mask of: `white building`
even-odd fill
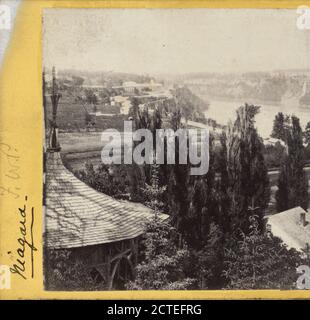
[[[113,96],[115,97],[110,97],[110,103],[112,107],[120,107],[120,114],[127,115],[128,115],[131,105],[131,103],[128,97],[120,96]]]
[[[123,102],[122,101],[120,109],[120,113],[124,115],[128,115],[131,107],[131,102],[128,100],[127,100]]]
[[[111,88],[116,89],[124,89],[126,93],[127,92],[132,93],[136,90],[135,89],[139,90],[148,89],[152,91],[162,90],[163,86],[161,83],[157,83],[152,80],[148,83],[137,83],[133,81],[128,81],[123,83],[122,86],[115,86]]]

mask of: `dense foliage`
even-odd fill
[[[241,239],[234,238],[229,242],[225,248],[224,269],[223,273],[227,281],[226,288],[231,289],[293,289],[296,281],[296,268],[303,263],[300,254],[293,249],[288,250],[281,241],[280,239],[274,237],[269,233],[261,233],[259,230],[259,225],[255,216],[250,216],[250,223],[249,234],[242,233]]]
[[[189,264],[189,260],[190,254],[185,244],[180,244],[179,235],[169,222],[160,221],[160,216],[155,219],[146,225],[145,233],[143,237],[142,244],[143,257],[141,262],[136,266],[136,276],[134,281],[130,281],[127,285],[127,289],[134,290],[183,290],[192,288],[195,281],[186,274],[186,265]]]
[[[126,284],[126,288],[135,290],[150,289],[172,290],[199,289],[250,289],[293,288],[297,277],[295,267],[304,263],[302,256],[294,250],[288,250],[284,244],[265,229],[264,216],[268,206],[270,195],[270,188],[266,162],[266,149],[255,127],[255,117],[259,110],[257,106],[245,104],[237,110],[235,121],[231,122],[220,137],[216,148],[214,135],[209,136],[210,169],[207,174],[202,176],[191,176],[189,166],[181,164],[169,165],[136,165],[128,167],[122,166],[100,166],[96,168],[89,164],[76,175],[98,191],[120,198],[140,201],[154,210],[154,218],[145,225],[145,231],[141,244],[139,261],[135,269],[135,278]],[[304,173],[304,151],[303,140],[307,137],[301,130],[298,118],[280,115],[276,117],[273,136],[284,142],[285,146],[279,143],[272,149],[282,167],[278,183],[278,191],[276,196],[278,210],[284,210],[290,207],[300,205],[306,209],[308,205],[307,182]],[[132,115],[134,119],[136,128],[149,128],[153,133],[162,126],[162,110],[150,113],[148,109],[141,110],[137,101],[133,101]],[[176,130],[181,127],[181,120],[184,111],[176,104],[174,110],[169,110],[169,126]],[[68,276],[65,269],[62,274],[67,278],[71,286],[71,275],[79,273],[78,262]],[[53,271],[51,277],[55,283],[59,283],[58,273]],[[161,212],[169,213],[170,219],[163,221]],[[175,159],[179,158],[176,138]],[[53,268],[59,270],[56,259]]]
[[[105,290],[105,284],[94,277],[82,260],[75,257],[72,251],[68,250],[55,250],[47,249],[45,252],[45,262],[44,271],[45,277],[44,281],[46,287],[50,290],[78,291],[83,290]]]
[[[225,165],[222,174],[223,180],[227,188],[227,192],[229,199],[229,208],[227,213],[230,217],[231,223],[231,231],[241,228],[244,232],[248,231],[249,222],[248,217],[254,214],[259,215],[259,225],[262,230],[263,226],[263,217],[269,201],[270,193],[268,173],[263,156],[263,143],[254,126],[254,117],[259,111],[259,107],[247,104],[237,110],[237,118],[235,122],[230,124],[227,133],[226,138],[222,139],[226,153]]]
[[[305,153],[303,142],[303,134],[297,117],[293,116],[291,118],[291,125],[286,130],[286,134],[287,154],[282,164],[278,182],[278,190],[276,194],[277,206],[278,211],[283,211],[298,206],[300,206],[306,210],[308,207],[309,196],[308,198],[308,183],[306,174],[304,170],[305,160]]]

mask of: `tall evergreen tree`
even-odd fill
[[[150,184],[146,183],[143,192],[145,200],[144,203],[149,207],[154,210],[156,216],[159,213],[164,211],[165,205],[163,201],[163,195],[166,190],[166,186],[160,186],[159,175],[160,166],[159,165],[155,163],[151,165],[151,175]]]
[[[304,154],[305,150],[303,144],[303,135],[298,118],[292,115],[291,120],[291,126],[287,135],[287,154],[280,171],[278,182],[278,189],[276,193],[276,206],[278,211],[283,211],[298,206],[300,206],[306,210],[308,207],[308,183],[305,171],[304,172],[305,159]]]
[[[173,224],[182,235],[187,236],[188,234],[188,216],[190,205],[190,196],[193,180],[194,178],[189,175],[190,169],[187,164],[176,164],[170,166],[170,176],[168,184],[169,204],[169,212],[172,217]]]
[[[285,115],[281,112],[279,112],[275,117],[273,124],[273,130],[271,134],[271,137],[279,139],[285,142],[286,140],[289,123],[290,119],[289,120],[289,116]]]
[[[218,166],[219,178],[216,185],[218,197],[219,197],[218,203],[219,205],[219,214],[221,222],[222,229],[224,234],[229,233],[233,230],[231,230],[232,226],[231,219],[230,200],[228,187],[229,185],[229,178],[227,162],[227,136],[225,131],[223,131],[220,137],[221,148],[219,154],[218,162]]]
[[[215,176],[215,169],[213,145],[214,138],[210,135],[209,142],[209,154],[210,158],[209,165],[209,171],[204,176],[197,176],[193,178],[192,185],[189,189],[189,199],[190,205],[187,220],[187,230],[188,234],[187,239],[188,244],[194,248],[199,249],[204,246],[209,236],[211,223],[222,224],[221,218],[219,214],[219,204],[218,191],[215,186],[216,185]]]
[[[212,222],[209,227],[208,233],[206,233],[203,245],[199,250],[192,249],[192,254],[191,261],[193,261],[192,267],[192,271],[198,281],[198,285],[200,289],[219,289],[222,287],[224,278],[223,279],[224,253],[224,236],[222,231],[222,227],[217,224]]]
[[[189,227],[190,218],[189,217],[190,201],[192,193],[193,184],[195,180],[194,176],[190,176],[190,166],[188,160],[186,164],[179,164],[179,144],[180,142],[179,137],[175,137],[175,164],[167,166],[169,178],[168,179],[168,192],[169,196],[168,201],[169,212],[172,218],[173,225],[182,235],[186,240],[191,236],[191,233],[188,227]],[[170,114],[170,125],[175,132],[182,127],[181,122],[181,112],[178,107],[178,103],[176,103],[176,109]],[[188,139],[187,141],[187,147],[188,145]]]
[[[153,143],[154,155],[155,153],[156,142],[155,138],[156,134],[156,130],[161,128],[162,124],[162,120],[161,113],[157,105],[153,113],[150,112],[148,105],[141,106],[138,98],[134,97],[131,100],[132,107],[131,108],[131,114],[133,118],[134,128],[135,130],[142,129],[147,129],[151,131],[153,136]],[[143,193],[142,191],[145,183],[151,184],[152,175],[151,170],[151,165],[147,164],[139,165],[133,162],[131,166],[130,166],[129,170],[131,197],[132,200],[143,201]],[[135,142],[134,148],[139,144],[139,142]],[[161,169],[160,167],[157,169]]]
[[[310,121],[309,121],[306,126],[304,133],[304,140],[308,147],[310,144]]]
[[[158,165],[152,164],[152,176],[150,185],[146,184],[144,191],[147,200],[146,204],[154,210],[154,218],[146,224],[142,242],[142,261],[135,267],[136,275],[134,280],[127,283],[126,288],[132,290],[154,289],[169,290],[180,290],[188,289],[194,284],[195,280],[187,276],[187,267],[190,254],[184,241],[180,241],[180,236],[175,228],[171,225],[169,221],[163,221],[160,215],[160,211],[163,206],[161,197],[166,188],[159,187],[159,178]]]
[[[264,212],[269,203],[270,191],[267,168],[264,162],[263,153],[263,144],[262,140],[259,136],[255,127],[255,116],[259,111],[259,107],[246,104],[237,110],[237,119],[228,126],[227,136],[223,140],[224,146],[226,150],[226,167],[222,173],[223,177],[226,175],[227,185],[227,191],[229,199],[229,213],[231,226],[231,230],[236,230],[239,228],[245,232],[248,232],[249,222],[248,216],[255,214],[259,217],[259,225],[262,230]]]

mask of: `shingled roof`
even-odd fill
[[[299,251],[303,251],[310,243],[310,214],[306,211],[300,207],[296,207],[267,217],[267,225],[271,226],[271,231],[273,235],[279,238],[290,248],[294,248]]]
[[[78,179],[67,169],[64,166],[59,152],[46,151],[46,166],[45,189],[46,198],[45,217],[45,235],[47,247],[57,249],[74,248],[109,243],[134,238],[140,235],[144,232],[144,227],[146,222],[154,217],[154,213],[151,209],[139,204],[116,200],[109,196],[98,192],[87,185]],[[169,217],[164,214],[159,214],[160,219],[166,219]]]

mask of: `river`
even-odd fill
[[[310,107],[298,107],[292,108],[293,103],[288,103],[276,105],[266,104],[256,104],[261,106],[260,113],[256,117],[256,126],[259,134],[264,138],[268,138],[272,132],[273,122],[275,116],[278,112],[282,112],[285,114],[293,114],[300,118],[300,122],[303,128],[305,127],[308,121],[310,121]],[[204,113],[207,118],[209,117],[215,120],[221,124],[226,124],[230,119],[235,120],[235,111],[239,106],[244,105],[244,101],[234,101],[216,100],[206,99],[209,103],[209,109]]]

